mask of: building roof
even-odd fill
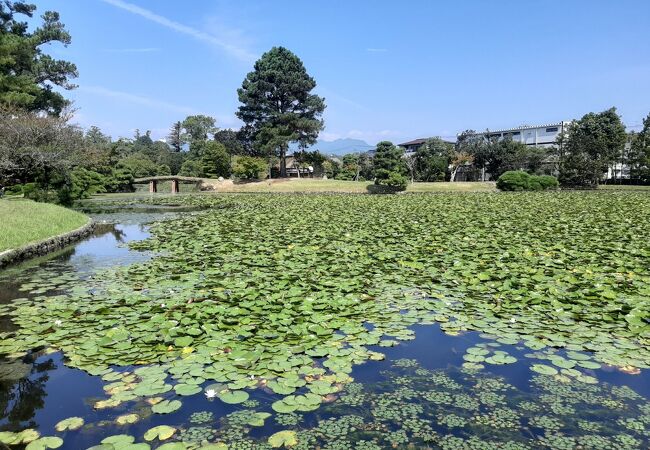
[[[562,122],[546,124],[532,126],[528,125],[523,125],[516,127],[506,129],[502,129],[492,130],[489,129],[483,132],[478,132],[477,134],[497,133],[501,133],[513,131],[519,131],[523,130],[532,129],[552,127],[559,127],[570,122],[566,121],[562,121]]]
[[[430,138],[421,138],[398,144],[398,146],[404,147],[414,145],[420,145],[425,143],[429,140],[434,138],[432,137],[428,137]],[[449,141],[443,139],[443,142],[453,144],[453,142]]]

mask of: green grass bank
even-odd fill
[[[57,205],[45,203],[39,203],[28,200],[4,199],[0,201],[0,252],[10,249],[14,249],[65,233],[75,230],[88,223],[89,218],[83,214]]]

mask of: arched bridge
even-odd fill
[[[172,193],[179,193],[179,183],[200,183],[204,180],[201,178],[170,175],[168,176],[157,176],[138,178],[134,179],[132,183],[137,184],[149,183],[149,192],[153,193],[157,192],[157,183],[160,181],[172,181],[171,190]]]

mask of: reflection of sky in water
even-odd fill
[[[138,224],[120,225],[110,226],[109,231],[87,239],[76,245],[68,260],[73,269],[82,272],[117,265],[123,265],[145,260],[149,257],[146,253],[129,250],[126,244],[131,241],[146,239],[149,235],[146,226]]]

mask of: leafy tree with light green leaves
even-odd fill
[[[628,159],[630,163],[630,172],[631,178],[639,180],[645,183],[650,183],[650,114],[643,120],[643,127],[641,131],[633,137],[629,154],[628,155]]]
[[[236,114],[245,124],[245,128],[263,154],[276,155],[280,158],[280,176],[286,177],[286,154],[290,143],[297,142],[302,149],[315,143],[319,133],[324,127],[321,117],[325,107],[324,99],[311,92],[316,86],[316,82],[307,72],[301,60],[285,47],[274,47],[263,55],[254,65],[254,70],[246,75],[238,94],[241,104]]]
[[[626,136],[625,127],[614,107],[599,113],[589,113],[569,125],[565,136],[561,136],[559,142],[560,163],[559,168],[559,180],[561,185],[572,187],[593,187],[597,185],[607,171],[608,166],[613,163],[622,152],[626,142]]]
[[[71,103],[54,90],[54,86],[69,90],[77,87],[69,81],[78,76],[77,68],[73,63],[62,60],[57,60],[44,53],[42,47],[47,44],[58,42],[66,46],[71,43],[71,37],[61,22],[57,12],[47,10],[42,16],[42,24],[30,32],[28,21],[21,21],[20,15],[29,20],[33,18],[37,6],[23,2],[3,1],[0,6],[0,104],[32,111],[39,111],[58,116]]]
[[[188,159],[182,163],[182,165],[178,174],[182,176],[193,177],[199,177],[199,178],[204,176],[203,170],[203,166],[201,161],[194,159]]]
[[[190,115],[182,122],[183,132],[181,137],[184,142],[188,142],[190,146],[189,151],[191,158],[201,158],[204,147],[204,145],[212,135],[218,131],[216,124],[216,120],[212,117],[204,115]]]
[[[202,155],[200,160],[202,165],[202,171],[204,176],[210,178],[229,177],[231,173],[230,162],[230,157],[224,145],[215,141],[208,141],[203,146]]]

